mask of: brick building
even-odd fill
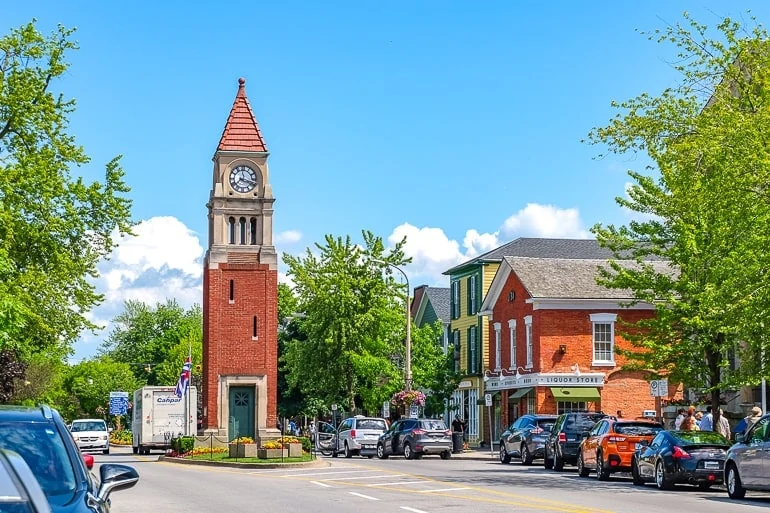
[[[628,417],[641,416],[643,410],[655,410],[655,400],[649,392],[650,373],[643,371],[625,371],[620,368],[625,362],[615,351],[616,347],[631,347],[615,330],[620,321],[635,321],[655,314],[653,307],[647,303],[624,307],[632,297],[629,291],[605,288],[596,283],[597,268],[606,264],[606,260],[589,259],[504,257],[478,314],[489,317],[489,348],[484,379],[486,392],[493,393],[497,420],[504,427],[524,413],[558,413],[578,409],[599,410],[614,414],[619,409]],[[670,399],[681,395],[681,388],[670,386]],[[666,268],[665,262],[651,262],[662,270]]]
[[[272,238],[273,197],[268,174],[268,151],[246,95],[244,79],[239,79],[239,88],[213,159],[212,188],[208,205],[209,241],[204,263],[203,294],[203,431],[232,439],[238,436],[269,438],[279,434],[275,427],[277,422],[277,257]]]

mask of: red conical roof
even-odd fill
[[[238,91],[218,146],[216,151],[238,151],[267,152],[267,148],[256,120],[246,96],[244,78],[240,78]]]

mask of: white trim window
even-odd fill
[[[517,367],[516,354],[516,320],[511,318],[508,322],[509,334],[510,361],[510,365],[509,369],[514,371]]]
[[[532,321],[532,317],[533,316],[529,315],[524,317],[526,336],[526,368],[530,370],[533,366],[533,340]]]
[[[453,350],[455,354],[455,361],[454,359],[455,364],[454,368],[455,372],[460,372],[461,353],[460,332],[459,330],[454,330],[452,334],[453,340]]]
[[[468,412],[469,414],[467,418],[468,426],[468,433],[470,441],[476,441],[479,436],[479,408],[478,404],[479,393],[478,389],[470,389],[468,392]]]
[[[592,365],[615,366],[614,353],[614,326],[617,318],[617,314],[604,313],[590,314],[590,318],[592,325],[592,334],[593,360]]]
[[[452,310],[451,315],[452,319],[458,319],[460,316],[460,284],[459,279],[455,281],[451,282],[452,294]]]
[[[495,322],[493,325],[495,333],[495,365],[494,370],[499,371],[502,366],[502,362],[501,331],[501,323]]]
[[[468,286],[469,308],[469,315],[473,315],[477,313],[476,306],[476,286],[477,288],[476,279],[475,273],[468,278]]]
[[[468,369],[468,374],[478,374],[478,357],[476,339],[476,328],[477,327],[473,326],[468,329],[469,360]]]

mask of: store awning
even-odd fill
[[[561,400],[562,401],[594,401],[600,399],[600,394],[598,389],[594,387],[551,387],[552,394],[557,401]]]
[[[511,399],[519,399],[529,393],[532,389],[532,387],[526,387],[528,388],[524,388],[516,389],[510,392],[508,398]]]

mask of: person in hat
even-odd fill
[[[759,406],[755,406],[750,410],[750,414],[745,417],[736,425],[735,430],[736,434],[742,433],[746,433],[762,416],[762,410]]]

